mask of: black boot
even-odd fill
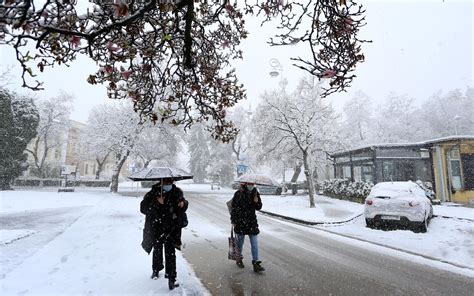
[[[238,260],[237,259],[236,264],[239,268],[244,268],[244,265],[242,260]]]
[[[264,269],[260,264],[261,264],[261,261],[252,261],[253,267],[254,272],[258,272],[257,273],[265,271],[265,267]]]
[[[172,278],[169,278],[168,281],[169,290],[173,290],[175,288],[180,286],[178,285],[180,284],[176,283],[176,280]]]
[[[159,278],[159,271],[153,271],[151,276],[152,277],[150,278],[155,280]]]

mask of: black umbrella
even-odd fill
[[[131,175],[128,178],[134,181],[160,181],[161,191],[161,196],[163,193],[163,181],[166,180],[178,181],[180,180],[191,179],[194,177],[183,170],[177,168],[165,167],[158,167],[154,168],[147,168]]]
[[[128,178],[134,181],[162,181],[165,179],[169,179],[175,181],[183,180],[187,179],[191,179],[194,177],[185,171],[177,168],[167,167],[158,167],[154,168],[147,168],[131,175]]]

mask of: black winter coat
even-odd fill
[[[255,210],[260,210],[262,207],[262,203],[259,192],[255,188],[251,191],[246,187],[242,187],[237,191],[236,191],[232,200],[231,215],[231,223],[235,225],[234,229],[235,233],[247,235],[255,235],[259,234],[258,224]],[[256,204],[253,200],[255,194],[258,198],[258,202]]]
[[[163,192],[164,197],[164,204],[159,204],[155,197],[161,194],[161,186],[153,186],[151,191],[146,194],[140,204],[140,212],[146,216],[143,232],[143,239],[142,246],[146,252],[150,252],[153,246],[157,243],[163,243],[168,242],[175,243],[173,241],[176,237],[175,233],[180,230],[180,228],[185,227],[184,222],[187,224],[187,220],[185,212],[188,206],[188,202],[184,198],[182,190],[173,185],[171,190],[167,192]],[[184,202],[184,208],[178,208],[178,203],[182,201]]]

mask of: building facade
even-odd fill
[[[414,143],[370,145],[350,150],[343,151],[332,154],[335,177],[347,179],[354,181],[362,181],[374,183],[389,181],[396,181],[419,180],[432,183],[438,198],[443,201],[450,201],[464,203],[474,203],[474,136],[455,136]]]
[[[90,180],[95,179],[98,168],[98,164],[95,155],[89,155],[86,150],[81,141],[82,133],[88,125],[73,120],[69,120],[67,127],[58,137],[59,141],[48,153],[46,156],[45,161],[48,167],[53,169],[53,171],[57,178],[62,166],[66,165],[71,167],[75,167],[76,173],[76,179],[83,179]],[[100,174],[100,179],[110,179],[115,167],[115,161],[113,157],[113,153],[110,153],[107,158]],[[128,170],[129,164],[127,160],[122,169],[121,178],[127,177],[130,173]],[[30,168],[34,167],[34,160],[32,155],[28,152],[28,159],[30,163]],[[32,176],[31,168],[23,174],[27,177]],[[33,139],[29,146],[35,145],[37,139]],[[44,153],[41,149],[39,153]]]

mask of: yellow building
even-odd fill
[[[474,203],[474,136],[455,136],[431,141],[429,142],[432,153],[432,160],[435,186],[437,197],[442,201],[448,201],[462,203]]]

